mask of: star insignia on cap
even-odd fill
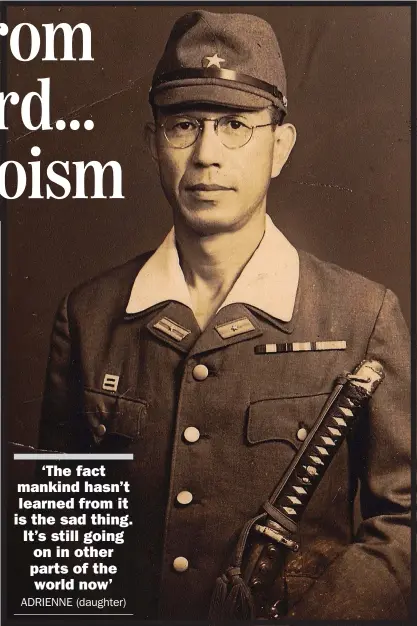
[[[207,68],[212,67],[216,67],[220,69],[221,69],[221,67],[220,63],[225,62],[225,59],[219,57],[217,53],[216,53],[212,56],[207,56],[203,58],[203,64],[206,60],[208,63],[204,66]]]

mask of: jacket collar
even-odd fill
[[[297,251],[275,226],[270,217],[266,215],[266,225],[264,237],[238,278],[219,310],[231,304],[238,303],[246,304],[264,312],[274,318],[287,322],[291,320],[293,314],[299,278],[299,257]],[[136,314],[163,302],[173,301],[180,302],[192,310],[192,303],[180,264],[175,241],[174,229],[172,229],[163,242],[141,269],[135,279],[126,310],[126,314]]]

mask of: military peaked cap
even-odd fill
[[[285,70],[279,45],[271,26],[261,18],[247,14],[218,14],[200,10],[188,13],[177,20],[173,27],[162,56],[156,68],[149,97],[151,105],[162,106],[197,103],[208,103],[243,109],[260,109],[273,105],[286,113],[287,109]]]

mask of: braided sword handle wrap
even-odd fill
[[[351,374],[347,376],[347,380],[339,394],[317,428],[287,480],[285,485],[274,498],[274,507],[293,523],[298,523],[316,488],[347,435],[354,427],[362,410],[383,377],[382,368],[379,363],[365,361]],[[286,522],[282,518],[278,521]]]

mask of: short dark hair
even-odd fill
[[[271,120],[271,122],[274,127],[282,125],[282,124],[284,120],[285,114],[282,110],[277,107],[273,106],[267,107],[270,112]]]

